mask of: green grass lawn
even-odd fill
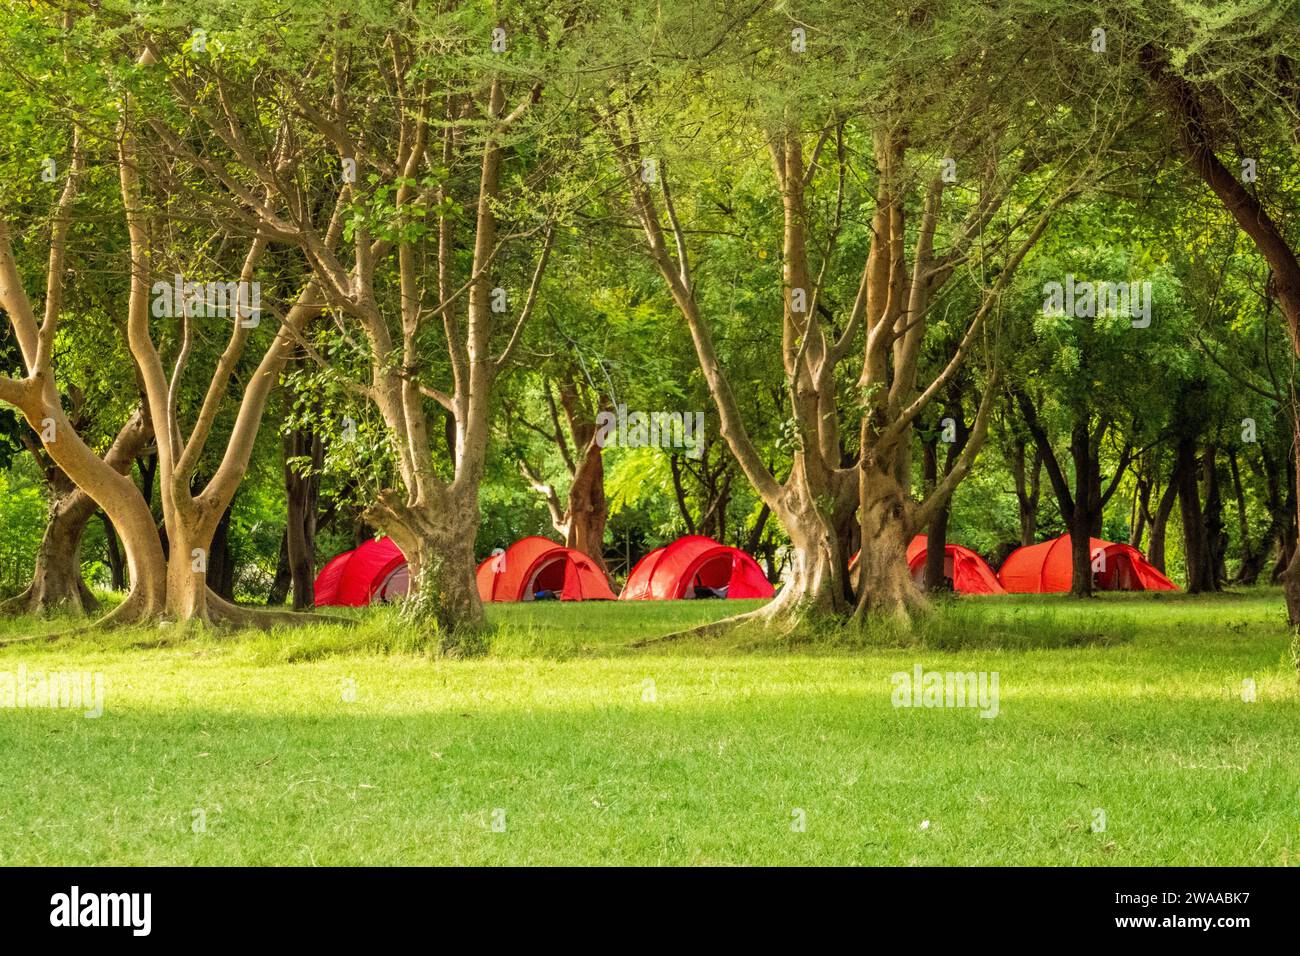
[[[358,614],[355,622],[261,634],[184,634],[168,628],[82,635],[0,648],[0,672],[89,671],[105,675],[105,712],[96,720],[71,710],[0,709],[0,864],[1300,864],[1300,693],[1278,592],[1255,591],[1211,599],[1116,595],[1081,604],[1057,597],[958,600],[943,605],[917,632],[790,640],[743,634],[631,648],[630,643],[733,611],[741,601],[492,607],[496,633],[488,656],[470,660],[437,660],[421,654],[393,610]],[[891,674],[925,670],[998,672],[999,713],[987,720],[971,709],[894,708]],[[67,622],[16,621],[0,625],[9,637],[68,627]],[[1244,679],[1254,680],[1256,701],[1243,701]]]

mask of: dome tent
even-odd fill
[[[633,567],[619,600],[669,600],[693,598],[697,596],[696,588],[707,588],[717,595],[735,599],[750,598],[772,598],[774,590],[755,560],[743,551],[720,543],[706,536],[690,535],[681,538],[671,544],[648,553]]]
[[[533,600],[537,593],[543,591],[554,592],[562,601],[616,600],[605,576],[593,563],[587,555],[539,536],[530,536],[516,542],[503,552],[490,557],[478,566],[476,577],[480,598],[486,602],[508,602]]]
[[[325,564],[315,580],[314,590],[316,606],[365,606],[377,600],[391,600],[405,596],[409,583],[406,559],[395,543],[389,537],[367,541],[355,549],[338,555]]]
[[[1006,593],[989,565],[977,553],[966,547],[949,542],[945,546],[944,576],[953,582],[953,590],[958,593],[977,594],[1001,594]],[[928,540],[926,535],[915,535],[905,552],[910,574],[918,585],[923,585]],[[859,551],[853,555],[848,566],[851,573],[855,569],[860,555]]]
[[[945,544],[944,576],[952,581],[954,591],[965,594],[1002,594],[1006,592],[992,569],[979,554],[966,547],[949,542]],[[928,539],[926,535],[916,535],[909,544],[906,556],[913,579],[919,584],[923,583],[928,549]]]
[[[999,581],[1009,593],[1056,593],[1069,591],[1072,585],[1073,571],[1070,535],[1063,535],[1052,540],[1020,548],[1007,557],[999,572]],[[1090,538],[1090,549],[1094,570],[1094,587],[1099,590],[1178,590],[1177,586],[1145,559],[1141,552],[1129,545]]]

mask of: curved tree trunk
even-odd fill
[[[131,591],[121,605],[102,620],[111,623],[134,621],[157,613],[164,603],[165,585],[161,545],[147,504],[133,482],[124,475],[150,429],[151,417],[141,408],[118,434],[107,455],[101,459],[82,439],[62,408],[62,398],[54,377],[54,346],[61,310],[67,239],[84,158],[74,133],[73,164],[56,207],[50,247],[43,320],[38,321],[14,257],[7,220],[0,216],[0,303],[7,314],[21,352],[26,378],[15,380],[0,376],[0,399],[20,409],[29,426],[39,435],[46,453],[76,486],[101,507],[121,534],[131,581]]]
[[[52,514],[52,525],[58,519],[46,552],[47,564],[45,571],[38,567],[37,600],[45,601],[44,592],[67,599],[74,589],[83,608],[81,589],[79,568],[69,571],[79,560],[81,536],[97,505],[102,508],[121,536],[131,588],[125,601],[102,619],[102,623],[132,623],[158,614],[164,606],[166,585],[162,549],[153,518],[136,485],[124,474],[151,434],[144,412],[138,410],[117,436],[105,458],[99,458],[78,435],[59,405],[58,395],[48,378],[41,389],[25,388],[17,403],[31,427],[43,437],[43,446],[53,462],[78,488],[65,498],[62,515]]]
[[[1175,471],[1171,474],[1168,486],[1162,494],[1155,513],[1152,518],[1150,528],[1150,545],[1147,556],[1150,563],[1164,574],[1166,570],[1166,542],[1168,521],[1177,498],[1179,483],[1179,473],[1175,464]]]
[[[1294,353],[1300,357],[1300,258],[1283,228],[1274,222],[1260,197],[1242,183],[1217,156],[1218,143],[1197,88],[1172,68],[1164,51],[1151,44],[1141,50],[1143,66],[1162,91],[1178,141],[1193,170],[1213,192],[1267,262],[1270,270],[1270,283],[1285,320]],[[1293,555],[1283,576],[1289,622],[1293,628],[1300,628],[1300,568]],[[1293,451],[1298,481],[1300,473],[1300,420],[1293,400],[1290,410],[1293,427]],[[1294,549],[1294,539],[1285,543]]]
[[[1021,547],[1034,544],[1037,538],[1038,508],[1042,467],[1043,463],[1042,452],[1035,448],[1032,464],[1027,467],[1027,444],[1022,438],[1017,438],[1014,443],[1011,464],[1017,499],[1020,540]]]
[[[32,582],[24,592],[0,606],[0,613],[26,613],[42,615],[64,611],[80,615],[98,610],[99,603],[85,583],[81,573],[80,563],[82,538],[86,527],[96,510],[95,502],[82,492],[73,489],[64,491],[51,501],[49,518],[37,552]]]

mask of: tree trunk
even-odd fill
[[[1204,513],[1210,580],[1215,591],[1219,591],[1227,580],[1226,559],[1228,540],[1223,517],[1223,501],[1217,466],[1217,447],[1210,443],[1205,449],[1203,471],[1206,494]]]
[[[281,536],[275,573],[269,590],[266,602],[268,606],[279,607],[284,604],[292,586],[293,577],[289,562],[288,529]]]
[[[1151,521],[1150,501],[1152,492],[1152,481],[1140,474],[1137,478],[1137,485],[1134,497],[1132,518],[1129,541],[1130,546],[1141,551],[1147,528]]]
[[[405,612],[420,625],[432,627],[446,652],[473,652],[477,646],[470,637],[483,629],[485,621],[483,605],[477,590],[474,545],[481,518],[476,494],[448,489],[438,491],[439,498],[424,508],[412,508],[394,491],[381,492],[368,514],[390,536],[407,558],[411,589],[404,604]]]
[[[168,522],[170,544],[166,578],[167,591],[166,606],[167,616],[175,620],[207,623],[211,621],[208,605],[208,566],[212,535],[202,533],[201,529],[187,522],[185,527],[180,521]]]
[[[37,552],[32,583],[23,593],[4,603],[0,610],[6,613],[25,613],[44,615],[65,611],[80,615],[98,610],[99,603],[85,583],[81,573],[81,545],[85,529],[96,509],[95,502],[79,490],[65,490],[52,499],[48,520]]]
[[[106,562],[110,570],[110,588],[115,591],[121,591],[126,589],[125,563],[116,530],[107,515],[101,510],[99,514],[104,527],[106,546]]]
[[[566,513],[568,522],[565,544],[589,557],[597,568],[608,577],[608,569],[603,558],[604,540],[608,516],[608,508],[604,487],[603,449],[592,439],[588,444],[575,470],[568,493]]]
[[[896,481],[894,469],[864,465],[859,472],[859,515],[862,531],[862,541],[858,569],[858,598],[856,614],[860,621],[865,614],[891,615],[906,620],[912,611],[925,608],[927,604],[908,570],[906,550],[911,530],[908,495]]]
[[[840,549],[842,527],[854,519],[854,499],[848,495],[851,488],[845,484],[839,497],[829,497],[830,515],[822,510],[826,503],[810,493],[799,454],[796,454],[790,480],[775,503],[772,512],[790,537],[789,572],[786,581],[774,600],[758,611],[745,615],[781,627],[793,628],[810,621],[831,619],[841,621],[848,615],[853,605],[848,595],[853,593],[846,580],[847,557]],[[871,559],[864,546],[860,562]]]
[[[1234,582],[1245,587],[1257,583],[1277,542],[1283,534],[1286,526],[1285,513],[1285,503],[1275,469],[1269,467],[1269,457],[1266,450],[1261,449],[1261,467],[1265,484],[1265,504],[1270,518],[1268,527],[1258,540],[1252,543],[1250,537],[1246,497],[1236,455],[1230,457],[1235,491],[1238,503],[1238,515],[1243,545],[1243,557]]]
[[[151,433],[146,415],[139,409],[117,434],[108,452],[101,458],[84,443],[62,410],[52,383],[47,383],[43,392],[32,397],[21,409],[29,425],[39,433],[44,431],[43,419],[51,420],[52,439],[43,443],[46,452],[57,467],[77,486],[67,505],[78,510],[75,550],[65,541],[53,542],[51,557],[65,564],[70,560],[79,560],[79,542],[96,504],[105,511],[121,535],[132,588],[125,601],[101,620],[104,624],[130,623],[156,615],[164,604],[165,585],[160,542],[150,512],[131,480],[124,476]]]
[[[1072,430],[1070,446],[1075,475],[1074,506],[1069,515],[1069,527],[1071,538],[1072,570],[1071,594],[1076,597],[1091,597],[1093,593],[1093,578],[1090,539],[1093,535],[1094,525],[1099,523],[1099,516],[1094,516],[1090,503],[1094,497],[1098,468],[1093,456],[1093,444],[1089,431],[1089,421],[1086,414],[1078,417]]]
[[[1291,558],[1282,577],[1285,598],[1288,614],[1288,620],[1292,628],[1300,627],[1300,548],[1295,548],[1292,552]]]
[[[927,548],[925,570],[925,588],[927,592],[946,591],[952,589],[952,582],[948,581],[945,574],[946,556],[946,538],[950,512],[949,507],[945,505],[937,510],[927,530]]]
[[[1285,572],[1282,576],[1289,623],[1293,629],[1300,628],[1300,549],[1294,529],[1287,539],[1293,551]],[[1292,440],[1293,454],[1291,459],[1293,466],[1293,480],[1289,490],[1294,494],[1296,502],[1300,502],[1300,417],[1294,404],[1291,409],[1293,430]],[[1294,505],[1288,513],[1295,514]]]
[[[951,511],[950,497],[936,508],[927,528],[927,549],[924,579],[926,592],[952,590],[953,584],[945,576],[947,529]],[[943,476],[947,477],[955,466],[959,455],[970,439],[970,433],[965,421],[962,406],[962,393],[959,383],[949,387],[949,395],[943,414],[955,423],[955,433],[952,441],[948,443],[943,465]],[[927,450],[927,494],[932,494],[939,479],[938,442],[934,441]]]
[[[1206,525],[1200,503],[1196,466],[1196,447],[1193,439],[1185,437],[1179,440],[1177,450],[1178,494],[1182,522],[1188,593],[1202,593],[1216,591]]]
[[[1011,465],[1017,498],[1020,539],[1021,546],[1028,546],[1035,543],[1037,536],[1037,515],[1043,459],[1041,451],[1036,449],[1032,464],[1026,468],[1027,453],[1027,443],[1022,439],[1017,438],[1014,444]]]
[[[1290,565],[1297,548],[1298,525],[1297,520],[1297,483],[1300,469],[1291,455],[1287,455],[1285,470],[1287,474],[1283,529],[1278,538],[1277,545],[1277,558],[1270,580],[1274,583],[1282,583],[1286,570]]]
[[[765,529],[771,514],[771,507],[765,501],[761,506],[752,528],[748,531],[745,549],[747,553],[753,555],[758,553]],[[856,545],[851,539],[851,535],[845,535],[844,532],[850,530],[853,524],[849,522],[848,528],[842,529],[840,538],[841,554],[851,554],[857,550]]]
[[[324,460],[324,448],[319,436],[309,429],[293,428],[284,438],[285,466],[284,470],[287,507],[287,554],[293,593],[293,610],[305,611],[314,609],[315,545],[317,509],[319,494],[319,476]],[[308,463],[305,472],[290,462],[306,458]]]
[[[1167,487],[1162,494],[1151,522],[1150,539],[1150,547],[1147,555],[1148,561],[1162,573],[1166,573],[1166,543],[1168,519],[1177,500],[1177,495],[1180,481],[1178,467],[1176,462]]]
[[[1285,232],[1274,222],[1258,195],[1245,187],[1217,156],[1215,142],[1196,88],[1171,68],[1163,52],[1153,45],[1142,49],[1143,66],[1162,89],[1181,145],[1191,167],[1214,193],[1269,265],[1271,284],[1286,322],[1294,354],[1300,355],[1300,261]],[[1293,555],[1284,578],[1288,616],[1292,627],[1300,627],[1300,569]],[[1300,420],[1293,402],[1291,410],[1293,429],[1293,457],[1296,464],[1296,478],[1300,481]],[[1300,504],[1300,494],[1294,498]]]
[[[206,577],[208,589],[229,602],[234,600],[234,561],[229,542],[229,526],[231,518],[231,506],[227,506],[214,532],[210,550],[210,558]]]
[[[1093,570],[1090,543],[1091,518],[1086,508],[1079,506],[1075,510],[1070,526],[1072,569],[1071,595],[1075,597],[1091,597],[1093,593]]]

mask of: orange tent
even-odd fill
[[[1073,573],[1070,535],[1064,535],[1052,540],[1021,548],[1013,552],[1003,564],[998,576],[1003,587],[1010,593],[1054,593],[1070,591]],[[1177,586],[1145,559],[1141,552],[1129,545],[1090,538],[1090,545],[1094,574],[1094,587],[1100,590],[1178,590]]]
[[[620,596],[620,600],[671,600],[695,597],[695,588],[707,588],[728,598],[771,598],[775,591],[753,558],[739,549],[724,545],[706,536],[690,535],[679,539],[668,546],[651,551],[641,559],[633,569]]]
[[[478,567],[476,578],[480,598],[486,602],[508,602],[532,600],[539,591],[552,591],[565,601],[592,600],[616,600],[605,576],[586,555],[538,536],[531,536],[519,540],[504,552],[491,556]]]
[[[952,581],[954,592],[970,594],[1002,594],[1006,592],[991,568],[980,555],[968,548],[950,542],[945,544],[944,576]],[[910,571],[914,580],[919,584],[923,583],[924,578],[928,539],[926,535],[916,535],[909,544],[906,555]]]

